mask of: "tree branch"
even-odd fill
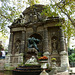
[[[73,19],[72,19],[68,13],[67,13],[62,9],[65,5],[71,3],[69,1],[65,3],[65,0],[61,0],[58,4],[57,2],[55,5],[52,6],[57,6],[61,11],[61,12],[65,14],[71,22],[74,27],[75,27],[75,23]],[[59,5],[62,3],[63,3],[63,6]],[[72,0],[70,0],[70,1],[71,1]]]
[[[5,16],[6,15],[0,14],[1,16],[5,18],[9,21],[11,20]]]
[[[58,5],[57,4],[58,8],[62,11],[61,12],[65,14],[72,23],[75,28],[75,23],[73,19],[72,19],[68,13],[64,12],[60,6]]]
[[[65,14],[71,22],[74,27],[75,27],[75,23],[73,19],[71,18],[69,14],[65,12],[62,8],[66,5],[70,3],[71,0],[67,2],[64,1],[66,0],[61,0],[60,2],[55,4],[54,6],[57,6],[61,11],[61,12]],[[63,3],[63,6],[62,6],[59,4]]]

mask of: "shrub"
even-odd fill
[[[75,62],[75,53],[72,53],[69,57],[69,61],[71,62]]]

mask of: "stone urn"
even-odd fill
[[[51,64],[52,68],[55,68],[56,66],[56,58],[52,58],[51,60]]]
[[[41,67],[42,69],[46,69],[47,67],[48,62],[48,58],[46,56],[42,56],[44,57],[39,58],[39,63],[40,61]]]
[[[49,60],[43,60],[43,59],[40,61],[41,67],[43,70],[40,74],[41,75],[50,75],[46,72],[48,61]]]
[[[46,69],[47,67],[48,61],[46,60],[42,60],[41,62],[40,60],[41,67],[42,69]]]

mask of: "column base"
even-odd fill
[[[12,70],[18,66],[22,64],[23,64],[23,53],[19,53],[21,54],[14,54],[16,55],[9,54],[6,56],[5,61],[5,70]]]

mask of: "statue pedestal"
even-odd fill
[[[26,60],[30,59],[33,55],[34,56],[37,58],[38,53],[36,49],[34,48],[28,48],[28,50],[26,56]]]
[[[28,53],[32,54],[30,53],[32,53],[36,55],[38,54],[38,51],[34,48],[28,48],[27,54]]]
[[[42,69],[46,69],[47,68],[48,60],[42,60],[40,61],[41,67]]]
[[[56,68],[56,62],[52,62],[51,66],[53,67],[51,68]]]

